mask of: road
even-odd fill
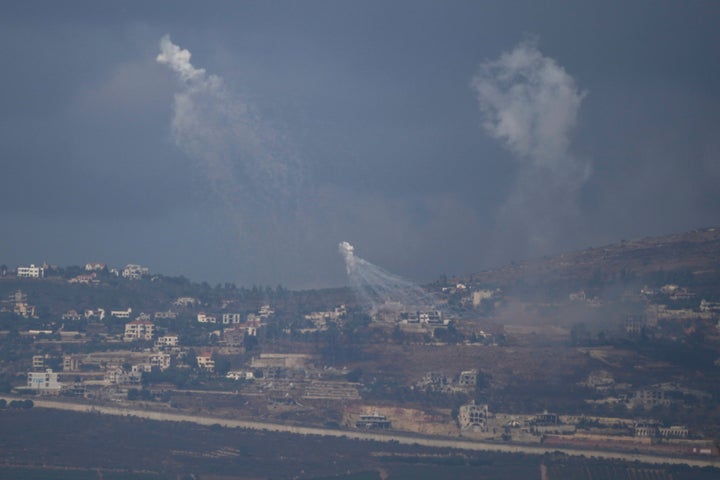
[[[720,468],[720,460],[716,457],[702,457],[692,458],[630,453],[562,447],[562,448],[512,444],[500,444],[477,441],[424,437],[398,433],[381,433],[314,427],[297,426],[248,420],[236,420],[216,417],[165,412],[149,410],[90,405],[82,403],[63,402],[43,399],[32,400],[36,408],[44,408],[122,416],[131,416],[161,421],[188,422],[204,425],[219,425],[225,427],[288,433],[303,435],[313,435],[382,442],[395,442],[403,444],[413,444],[438,448],[450,448],[474,451],[485,451],[541,455],[558,451],[568,455],[620,460],[631,462],[636,461],[651,464],[675,464],[702,467],[709,466]],[[7,398],[8,401],[17,398]]]

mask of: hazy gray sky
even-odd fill
[[[175,2],[23,2],[4,6],[0,18],[0,226],[0,263],[14,266],[45,261],[61,265],[99,261],[114,265],[142,263],[153,271],[208,281],[312,287],[347,283],[337,243],[349,240],[361,257],[415,281],[432,281],[442,274],[466,273],[569,249],[720,224],[720,4],[716,2],[417,1]]]

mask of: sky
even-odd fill
[[[168,2],[17,2],[3,6],[0,21],[0,262],[11,267],[46,262],[62,266],[101,262],[115,267],[138,262],[155,272],[209,282],[313,288],[348,284],[345,266],[336,246],[350,241],[358,256],[414,282],[431,282],[445,275],[470,273],[553,254],[630,239],[720,225],[720,3],[712,1],[374,1]]]

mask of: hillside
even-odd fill
[[[637,239],[560,255],[460,277],[455,280],[479,284],[509,287],[521,282],[527,285],[537,285],[551,283],[563,283],[568,284],[607,283],[617,281],[646,281],[689,282],[695,284],[715,284],[720,276],[720,228],[708,228],[659,237]]]

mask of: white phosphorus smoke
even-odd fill
[[[515,185],[499,213],[502,220],[523,226],[517,234],[523,234],[533,243],[546,244],[553,241],[552,232],[567,220],[576,216],[577,193],[592,172],[590,162],[570,152],[570,135],[576,124],[579,110],[586,93],[579,90],[573,77],[553,59],[543,55],[531,40],[519,44],[512,51],[503,53],[498,59],[484,62],[472,80],[472,86],[476,92],[479,107],[483,117],[483,126],[488,135],[500,141],[513,153],[518,169]]]
[[[391,308],[396,310],[415,311],[425,311],[437,309],[437,302],[434,296],[416,284],[399,276],[392,274],[373,264],[355,255],[354,248],[350,243],[343,241],[338,246],[340,254],[343,256],[350,285],[363,307],[372,315],[383,309]]]
[[[305,177],[302,165],[284,137],[268,124],[244,97],[228,88],[222,78],[192,64],[191,52],[176,45],[166,34],[160,41],[160,52],[156,58],[156,62],[168,66],[177,76],[178,88],[175,94],[171,128],[175,143],[193,162],[202,175],[203,193],[210,192],[209,198],[218,201],[222,209],[222,226],[230,229],[229,235],[235,238],[235,253],[243,258],[243,268],[276,272],[283,260],[272,252],[287,251],[293,247],[285,244],[293,235],[292,227],[299,197],[304,190]]]

